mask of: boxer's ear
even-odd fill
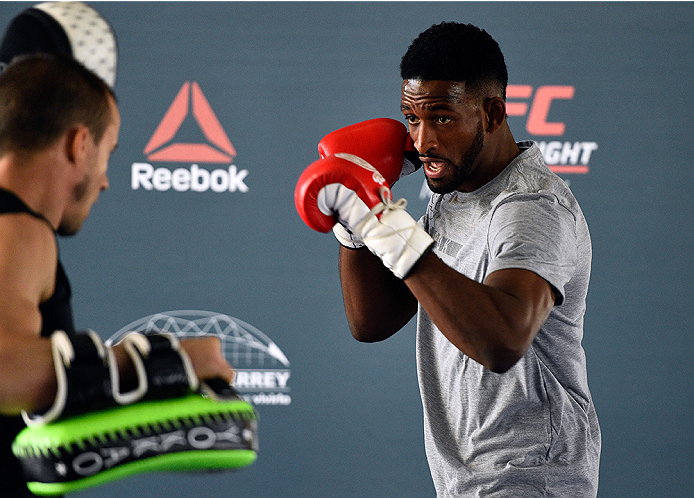
[[[486,131],[489,133],[493,133],[498,130],[506,119],[506,102],[500,97],[493,97],[485,99],[483,106],[486,117]]]

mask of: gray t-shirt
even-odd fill
[[[446,264],[479,283],[495,270],[515,268],[531,270],[549,282],[556,292],[556,304],[525,355],[505,374],[491,372],[467,356],[446,339],[420,307],[417,331],[417,364],[424,414],[426,452],[438,496],[505,497],[594,497],[597,492],[601,434],[588,386],[585,355],[581,345],[586,297],[590,275],[591,243],[587,225],[578,203],[564,182],[545,165],[538,147],[531,142],[518,143],[523,152],[492,181],[472,193],[434,194],[421,223],[436,241],[434,251]]]

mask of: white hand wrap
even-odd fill
[[[360,244],[366,245],[370,251],[381,259],[384,265],[388,268],[400,279],[406,278],[414,266],[431,247],[434,241],[405,210],[406,200],[392,201],[390,188],[382,186],[379,192],[381,201],[370,210],[367,205],[356,192],[339,183],[331,183],[322,188],[318,194],[316,201],[317,206],[324,215],[336,214],[339,222],[333,230],[340,243],[348,247],[358,248]],[[335,228],[340,225],[345,228]]]
[[[357,249],[361,248],[366,245],[353,234],[348,231],[344,226],[338,223],[332,229],[335,236],[339,243],[344,246],[351,249]]]
[[[432,246],[435,240],[405,211],[406,202],[404,198],[394,203],[389,199],[384,199],[384,202],[375,207],[354,229],[354,233],[362,239],[371,252],[380,258],[384,265],[392,271],[396,277],[403,279],[407,277],[415,265]],[[380,217],[376,216],[380,213]]]
[[[359,223],[369,213],[369,209],[354,191],[341,184],[335,183],[326,186],[320,191],[317,200],[317,207],[326,215],[337,213],[339,221],[333,228],[333,232],[338,241],[344,246],[355,250],[364,246],[363,241],[353,233],[350,228],[345,227],[352,227]]]

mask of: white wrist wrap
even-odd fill
[[[385,266],[391,270],[397,278],[403,279],[407,277],[414,266],[432,246],[435,240],[405,211],[406,202],[403,198],[394,203],[387,198],[383,203],[373,209],[354,229],[355,234],[362,239],[371,252],[380,258]],[[380,218],[376,215],[380,212]]]
[[[317,199],[317,204],[320,210],[326,215],[336,213],[339,221],[333,228],[333,232],[338,241],[343,245],[349,248],[357,249],[364,246],[363,241],[350,229],[355,226],[369,214],[370,210],[354,191],[338,183],[334,183],[325,186],[319,193]]]
[[[361,248],[366,245],[353,234],[348,231],[344,226],[339,223],[336,223],[332,230],[336,238],[340,244],[348,248],[353,249],[357,249]]]

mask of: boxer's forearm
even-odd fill
[[[417,303],[413,296],[402,281],[398,279],[384,266],[380,260],[366,249],[353,250],[341,247],[339,265],[341,282],[346,313],[352,335],[358,340],[364,342],[377,342],[388,338],[402,328],[417,313]]]
[[[17,415],[23,410],[38,410],[50,405],[55,396],[56,388],[56,380],[50,340],[36,336],[24,335],[0,334],[0,412],[4,415]]]

